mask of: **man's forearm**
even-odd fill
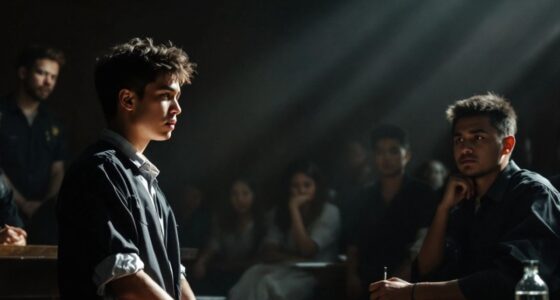
[[[64,165],[63,161],[58,161],[53,163],[51,167],[51,172],[47,192],[42,200],[48,200],[55,197],[58,193],[62,184],[63,179],[64,175]]]
[[[147,274],[142,270],[136,273],[119,278],[108,283],[109,292],[118,299],[129,300],[173,300],[171,296],[164,291],[158,284],[154,282],[148,274]]]
[[[449,209],[445,207],[440,206],[437,210],[430,228],[427,234],[419,254],[418,257],[418,270],[421,275],[425,275],[433,271],[441,262],[443,260],[445,243],[445,237],[449,213]]]
[[[457,280],[451,280],[453,281],[441,282],[423,282],[417,283],[414,289],[414,299],[419,300],[466,300],[459,287]]]
[[[185,277],[181,275],[181,284],[180,282],[181,290],[181,300],[196,300],[196,299],[192,290],[188,282]]]

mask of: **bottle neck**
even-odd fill
[[[533,276],[538,275],[538,267],[536,266],[526,266],[524,269],[524,273],[529,276]]]

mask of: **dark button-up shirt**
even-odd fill
[[[540,276],[545,280],[553,294],[560,286],[560,205],[558,192],[547,180],[538,174],[520,168],[512,161],[499,175],[486,194],[481,197],[478,210],[474,200],[464,200],[450,213],[447,233],[445,262],[440,270],[427,279],[449,280],[458,278],[460,289],[467,299],[479,300],[490,299],[513,299],[515,285],[521,279],[523,272],[522,260],[535,259],[540,260]]]
[[[12,97],[0,99],[0,165],[15,187],[26,198],[41,199],[46,195],[51,174],[51,167],[54,162],[64,160],[65,154],[61,125],[48,110],[43,103],[39,105],[38,112],[31,125]]]
[[[122,148],[110,136],[89,148],[70,168],[61,188],[57,208],[60,233],[59,248],[59,287],[63,299],[96,299],[105,294],[104,285],[109,281],[142,269],[161,287],[170,295],[176,299],[180,298],[180,280],[181,272],[180,257],[175,218],[151,171],[146,171],[152,167]]]
[[[401,188],[388,205],[382,198],[380,183],[377,183],[365,190],[362,196],[362,207],[358,216],[359,220],[357,227],[353,230],[354,234],[350,244],[358,247],[359,255],[359,274],[364,284],[383,279],[384,266],[388,267],[389,275],[394,274],[404,261],[410,258],[410,249],[416,240],[418,231],[423,228],[429,227],[436,205],[435,194],[428,186],[410,177],[404,176]]]

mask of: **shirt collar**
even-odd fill
[[[10,113],[17,114],[21,115],[22,117],[26,117],[25,116],[22,110],[17,103],[15,95],[15,93],[11,93],[5,97],[5,99],[7,103],[7,109]],[[45,114],[47,113],[44,102],[40,102],[35,116],[33,118],[33,123],[37,120],[41,118],[45,118]]]
[[[516,172],[520,170],[519,166],[512,160],[511,160],[506,167],[506,168],[499,173],[496,179],[490,188],[487,192],[484,197],[487,197],[491,199],[496,202],[500,202],[503,198],[503,196],[507,188],[510,179]]]
[[[126,155],[138,168],[140,172],[149,182],[153,182],[159,174],[159,169],[152,163],[141,153],[136,150],[131,143],[127,140],[121,135],[116,132],[109,129],[104,129],[101,135],[101,139],[114,145]]]

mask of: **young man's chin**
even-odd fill
[[[161,134],[157,136],[154,138],[152,138],[152,140],[157,141],[165,141],[170,139],[172,135],[172,133],[170,132],[168,133]]]
[[[478,177],[484,174],[482,173],[485,173],[480,170],[470,167],[463,167],[458,169],[463,176],[470,177]]]

